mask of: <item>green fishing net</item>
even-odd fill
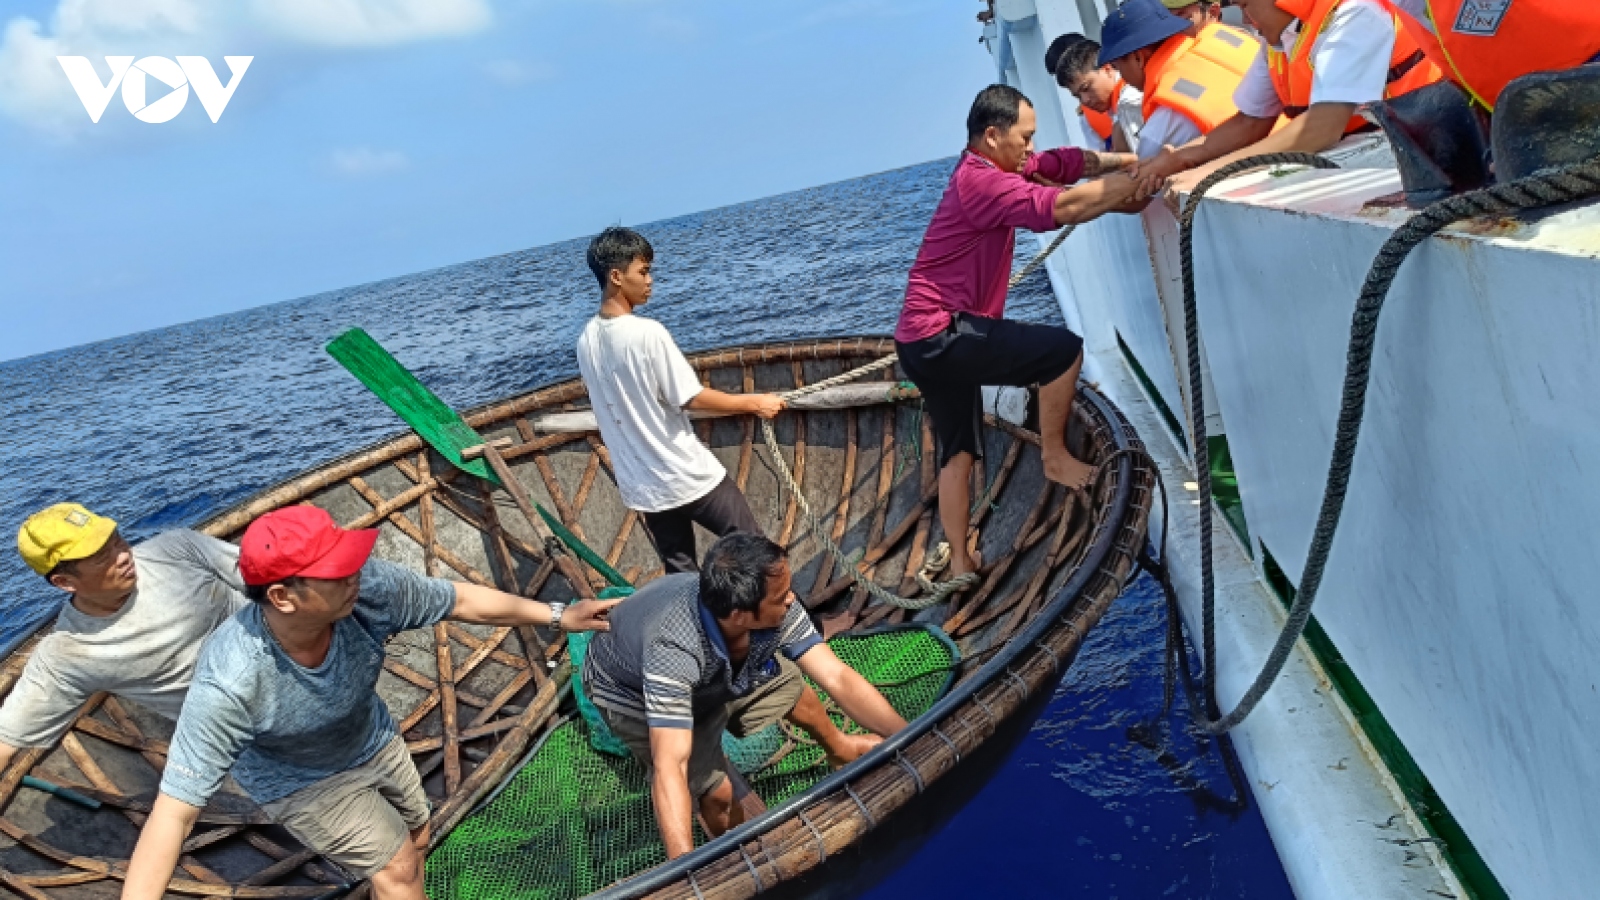
[[[491,801],[464,820],[427,859],[425,888],[431,900],[561,900],[586,895],[666,860],[654,818],[644,767],[632,759],[595,751],[584,720],[576,719],[553,729],[530,759]],[[900,714],[910,721],[927,710],[948,690],[959,651],[938,629],[912,626],[834,638],[828,643],[840,658],[876,685]],[[775,726],[743,740],[724,740],[726,754],[769,808],[804,790],[829,774],[823,752],[799,731]],[[831,716],[847,731],[862,732],[822,694]],[[696,828],[697,844],[705,838]]]

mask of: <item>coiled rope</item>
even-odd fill
[[[941,603],[954,594],[982,583],[977,572],[966,573],[936,584],[929,577],[930,567],[926,566],[914,578],[923,595],[913,598],[900,597],[868,578],[825,531],[784,459],[771,421],[763,419],[761,423],[764,440],[777,472],[795,499],[813,537],[854,582],[876,600],[903,609],[918,611]],[[833,377],[777,395],[786,402],[855,380],[896,364],[897,356],[892,354],[876,361]],[[1009,286],[1014,287],[1039,267],[1065,240],[1076,228],[1070,224],[1058,234],[1047,247],[1010,278]]]
[[[1224,179],[1263,165],[1294,164],[1333,169],[1333,163],[1311,154],[1281,153],[1248,158],[1223,167],[1197,185],[1182,214],[1180,243],[1195,459],[1200,492],[1203,623],[1203,683],[1208,710],[1191,709],[1197,725],[1212,735],[1229,731],[1247,718],[1277,678],[1309,620],[1344,506],[1363,417],[1379,316],[1399,269],[1413,249],[1447,226],[1464,219],[1533,210],[1600,196],[1600,158],[1577,164],[1544,170],[1522,179],[1460,195],[1435,203],[1410,218],[1383,245],[1367,274],[1353,314],[1340,409],[1326,485],[1301,584],[1286,623],[1264,665],[1236,707],[1225,715],[1217,715],[1215,692],[1215,601],[1212,553],[1211,487],[1198,344],[1198,328],[1192,257],[1192,233],[1199,202],[1208,190]]]

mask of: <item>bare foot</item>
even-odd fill
[[[978,571],[982,568],[983,562],[982,554],[975,548],[969,548],[965,553],[958,556],[952,552],[952,557],[950,561],[950,574],[952,578]]]
[[[837,769],[845,766],[881,743],[882,738],[876,735],[866,734],[841,734],[838,746],[827,750],[827,759],[830,767]]]
[[[1044,472],[1049,479],[1070,489],[1078,490],[1087,487],[1095,472],[1095,468],[1079,460],[1065,450],[1058,453],[1046,455],[1043,461]]]

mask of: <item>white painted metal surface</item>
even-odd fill
[[[1591,599],[1600,575],[1600,486],[1600,220],[1591,209],[1556,216],[1533,228],[1493,224],[1487,236],[1454,232],[1418,248],[1399,275],[1382,318],[1356,470],[1316,615],[1508,892],[1516,898],[1588,897],[1600,881],[1600,804],[1595,801],[1600,784],[1600,608]],[[1196,244],[1201,318],[1251,528],[1295,580],[1302,569],[1322,492],[1339,401],[1351,313],[1369,262],[1403,214],[1363,215],[1362,200],[1394,189],[1381,172],[1302,173],[1281,179],[1257,179],[1202,211]]]
[[[1600,206],[1525,225],[1482,224],[1431,241],[1408,262],[1385,312],[1356,476],[1316,615],[1507,891],[1515,898],[1589,897],[1600,880],[1600,855],[1591,850],[1600,828],[1600,608],[1586,599],[1600,576],[1600,486],[1600,317]],[[1374,253],[1409,213],[1367,200],[1395,195],[1400,186],[1382,139],[1357,139],[1333,154],[1347,171],[1260,173],[1237,180],[1201,214],[1196,250],[1201,319],[1216,413],[1227,428],[1252,533],[1298,581],[1326,476],[1353,303]],[[1466,896],[1439,858],[1396,851],[1425,832],[1302,646],[1282,680],[1234,737],[1294,890],[1303,898]],[[1170,224],[1113,216],[1080,228],[1046,267],[1068,322],[1085,334],[1088,377],[1099,379],[1151,443],[1172,485],[1185,480],[1188,462],[1123,364],[1118,337],[1139,360],[1165,404],[1186,419],[1179,292],[1156,287],[1178,264]],[[1240,696],[1283,619],[1253,563],[1219,526],[1219,692],[1225,705]],[[1000,34],[1001,75],[1062,117],[1040,133],[1088,147],[1074,104],[1043,78],[1042,47],[1104,8],[1104,0],[1035,0],[1030,20]],[[1173,568],[1188,627],[1199,628],[1195,508],[1180,501],[1175,519]]]

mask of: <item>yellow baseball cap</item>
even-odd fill
[[[91,556],[103,547],[117,528],[115,520],[96,515],[79,504],[65,503],[52,506],[29,517],[20,528],[17,537],[18,548],[25,562],[38,574],[47,575],[61,563]]]

